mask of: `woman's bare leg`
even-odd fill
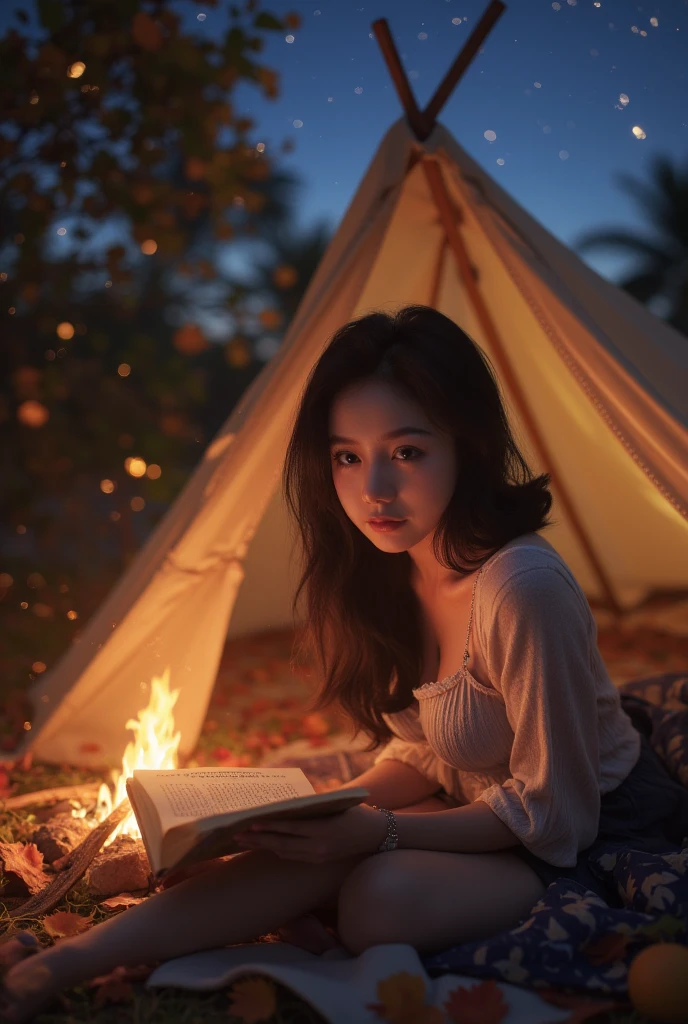
[[[14,1020],[27,1020],[58,991],[112,970],[117,966],[132,966],[164,960],[194,952],[253,940],[287,922],[335,899],[345,877],[366,857],[358,856],[322,865],[281,859],[269,850],[248,851],[197,876],[188,879],[76,937],[62,941],[10,969],[4,980],[5,994],[11,1005],[9,1016]]]
[[[328,905],[317,908],[315,912],[301,915],[279,927],[278,932],[282,940],[318,955],[340,944],[335,937],[328,929],[328,924],[334,926],[337,908],[337,896]],[[440,797],[432,796],[418,802],[398,809],[394,813],[425,813],[446,810],[449,805]]]

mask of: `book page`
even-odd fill
[[[162,842],[162,861],[166,870],[241,851],[243,847],[234,840],[233,834],[246,823],[257,820],[314,818],[341,812],[362,802],[370,795],[368,790],[361,787],[308,795],[290,799],[285,803],[274,803],[264,808],[258,807],[233,811],[227,814],[201,820],[188,820],[182,821],[167,831]]]
[[[134,773],[136,780],[142,784],[157,808],[163,832],[180,823],[314,794],[314,789],[300,768],[257,769],[211,769],[139,770]]]

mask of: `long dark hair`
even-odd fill
[[[547,474],[534,477],[515,442],[503,405],[496,376],[487,356],[452,320],[432,308],[413,304],[391,315],[379,311],[355,319],[338,330],[309,375],[302,394],[285,461],[283,476],[284,497],[302,543],[303,569],[294,600],[294,612],[303,593],[305,621],[295,655],[314,661],[320,685],[310,711],[335,705],[348,714],[356,733],[363,729],[373,740],[370,749],[394,735],[382,716],[410,706],[413,687],[420,686],[423,663],[422,610],[411,584],[412,561],[407,552],[386,553],[376,548],[346,516],[334,487],[328,441],[330,409],[339,392],[356,383],[381,379],[420,405],[434,426],[454,438],[457,456],[458,483],[434,533],[433,552],[445,568],[467,576],[511,539],[547,526],[552,501]]]

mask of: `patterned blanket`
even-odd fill
[[[688,945],[688,837],[676,853],[651,854],[612,844],[590,860],[618,892],[623,907],[610,907],[603,899],[572,880],[561,879],[550,885],[527,919],[517,927],[487,939],[459,945],[421,960],[431,978],[450,973],[503,981],[528,988],[584,991],[625,996],[630,962],[644,946],[663,940]],[[688,788],[688,675],[672,673],[620,685],[623,706],[640,731],[644,732],[672,778]],[[362,772],[372,761],[373,754],[345,750],[302,758],[283,758],[280,763],[300,766],[312,782],[339,776],[344,782]]]

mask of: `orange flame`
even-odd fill
[[[148,706],[138,713],[138,718],[127,721],[125,728],[133,730],[134,738],[127,746],[124,752],[121,773],[113,772],[114,796],[106,784],[102,784],[99,791],[97,817],[100,822],[126,798],[126,781],[136,769],[175,769],[178,765],[178,750],[181,733],[176,731],[173,712],[180,690],[169,691],[170,671],[168,667],[161,677],[153,677],[151,684],[151,693]],[[104,845],[110,845],[118,835],[124,834],[137,838],[142,838],[135,818],[132,812],[123,820]]]

